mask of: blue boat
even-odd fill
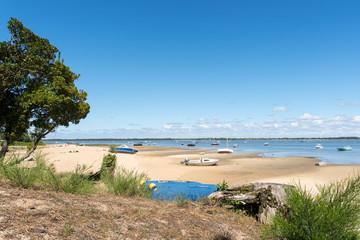
[[[156,200],[169,201],[174,201],[178,200],[182,198],[191,201],[196,201],[201,199],[209,195],[218,189],[214,184],[204,184],[192,181],[148,181],[143,184],[150,188],[152,192],[152,198]]]
[[[131,148],[125,145],[121,145],[121,146],[113,148],[109,148],[111,149],[108,151],[115,153],[121,153],[134,154],[138,152],[138,150],[134,149]]]

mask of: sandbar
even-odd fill
[[[305,157],[265,158],[258,155],[261,153],[247,153],[219,154],[210,149],[192,149],[169,147],[145,146],[135,146],[139,153],[133,154],[129,154],[117,153],[117,164],[127,169],[132,170],[134,169],[140,173],[146,173],[151,180],[195,181],[208,184],[217,184],[225,180],[229,186],[234,186],[248,183],[259,182],[267,182],[289,184],[300,184],[307,189],[316,189],[316,185],[320,185],[336,181],[342,180],[360,173],[360,165],[336,165],[314,166],[319,160],[313,158]],[[85,165],[89,167],[89,170],[95,172],[99,170],[104,156],[109,153],[109,146],[48,145],[45,147],[40,148],[35,152],[41,152],[46,155],[47,162],[55,164],[56,171],[61,172],[73,171],[77,165]],[[215,158],[220,160],[217,166],[187,166],[179,163],[187,157],[190,159],[198,159],[202,157]]]

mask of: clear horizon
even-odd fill
[[[10,39],[6,24],[12,17],[16,18],[37,35],[47,39],[60,50],[65,63],[74,72],[81,75],[75,85],[88,93],[88,102],[91,107],[88,117],[78,124],[59,128],[46,139],[136,138],[275,138],[360,136],[360,57],[360,17],[358,13],[360,2],[356,1],[271,1],[171,1],[71,1],[66,0],[59,2],[19,0],[15,2],[7,1],[2,4],[3,12],[0,23],[0,40],[5,41]]]

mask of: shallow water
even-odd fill
[[[260,156],[267,157],[289,157],[296,156],[313,157],[331,164],[360,164],[360,140],[313,140],[309,141],[299,140],[291,140],[283,141],[275,140],[271,141],[261,140],[248,140],[245,144],[243,140],[235,140],[233,141],[229,141],[229,148],[233,149],[235,153],[251,153],[256,152],[261,153]],[[214,151],[220,148],[227,148],[226,141],[220,141],[220,145],[216,146],[211,145],[211,141],[197,140],[199,141],[185,140],[157,140],[155,141],[142,141],[143,145],[148,145],[185,148],[195,148],[214,149]],[[126,144],[131,147],[135,142],[123,141],[112,141],[104,140],[82,141],[54,141],[49,140],[44,141],[50,144],[56,143],[61,144],[67,143],[90,144],[113,144],[115,145]],[[350,146],[352,147],[352,151],[337,151],[337,147]],[[319,143],[322,145],[324,149],[315,149],[315,145]],[[187,144],[195,142],[195,147],[188,147]],[[269,143],[269,146],[264,146],[265,141]],[[238,144],[238,147],[234,148],[234,144]]]

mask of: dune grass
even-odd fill
[[[44,154],[37,154],[31,162],[21,162],[18,157],[14,155],[6,160],[0,158],[0,174],[3,178],[8,179],[13,186],[24,188],[35,188],[35,187],[59,192],[63,192],[77,194],[83,194],[92,193],[97,191],[101,191],[97,186],[101,182],[103,182],[107,188],[106,191],[113,194],[134,197],[151,197],[151,192],[144,186],[140,186],[140,181],[148,179],[144,173],[139,173],[134,170],[129,171],[124,168],[120,167],[114,177],[110,170],[102,169],[101,174],[101,178],[96,181],[87,173],[89,169],[86,165],[77,165],[75,170],[71,172],[61,173],[57,173],[53,164],[47,164]],[[108,162],[110,157],[105,155],[104,162]],[[110,161],[114,162],[113,157]]]
[[[294,188],[287,188],[288,195],[287,202],[289,206],[289,211],[287,215],[279,213],[275,216],[270,227],[266,228],[264,236],[279,239],[302,239],[306,240],[317,239],[360,239],[359,231],[360,203],[360,175],[356,177],[347,179],[340,182],[332,183],[327,185],[317,186],[319,194],[314,196],[298,185]]]
[[[106,186],[107,186],[108,192],[117,195],[132,197],[140,197],[151,198],[151,191],[145,186],[140,185],[141,180],[146,180],[149,178],[143,173],[139,173],[134,170],[128,170],[123,167],[118,167],[118,168],[113,178],[110,174],[106,175],[102,178]]]

